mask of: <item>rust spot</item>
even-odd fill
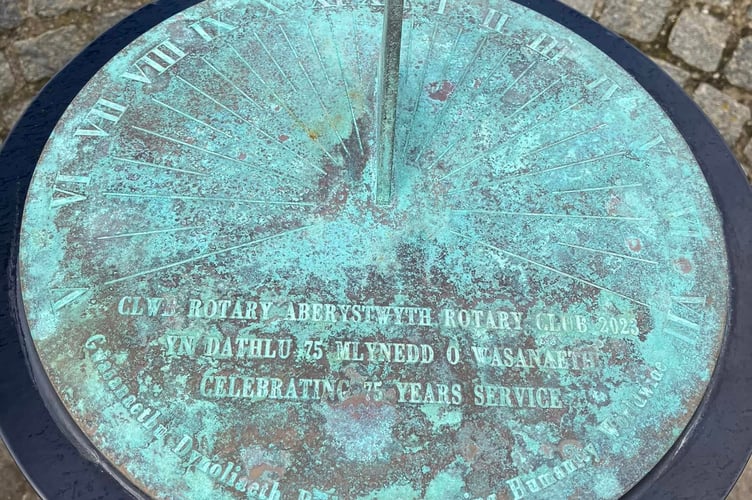
[[[243,161],[246,160],[247,156],[247,154],[246,153],[242,153],[238,156],[239,160]]]
[[[688,274],[692,271],[693,267],[691,262],[686,258],[680,258],[675,261],[676,268],[683,274]]]
[[[446,102],[449,98],[455,89],[455,85],[450,82],[446,80],[442,82],[436,82],[432,83],[427,86],[427,90],[431,99],[436,100],[442,102]]]
[[[482,80],[477,78],[474,81],[474,88],[476,89],[480,88],[482,84]]]
[[[289,140],[289,136],[282,134],[284,135],[280,135],[278,139],[279,139],[279,141],[284,143],[285,142]]]
[[[626,241],[628,247],[630,251],[637,253],[641,252],[643,248],[642,241],[638,238],[631,238]]]
[[[622,201],[618,196],[612,196],[608,204],[607,210],[609,215],[613,216],[618,214],[620,205],[621,205]]]
[[[315,141],[319,139],[319,135],[316,131],[310,130],[307,133],[310,139]]]

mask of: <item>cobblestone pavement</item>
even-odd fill
[[[619,33],[651,57],[691,94],[717,126],[752,180],[752,0],[564,0],[570,5]],[[20,113],[48,79],[97,35],[140,6],[148,0],[0,0],[0,141],[4,139]],[[0,442],[0,500],[36,499]],[[752,499],[752,469],[739,482],[729,498],[733,500]]]

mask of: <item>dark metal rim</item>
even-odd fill
[[[0,297],[0,431],[10,450],[31,483],[42,496],[53,498],[124,498],[140,494],[96,450],[75,425],[55,396],[31,344],[27,344],[15,278],[21,213],[33,170],[50,133],[70,102],[97,71],[129,43],[165,19],[202,0],[162,0],[136,12],[90,45],[46,86],[11,133],[0,156],[0,209],[6,218],[0,226],[0,263],[8,292]],[[704,173],[725,222],[725,234],[732,275],[732,290],[726,338],[711,384],[693,418],[675,445],[625,498],[722,498],[729,492],[747,460],[752,442],[752,428],[743,421],[752,411],[752,399],[745,393],[752,384],[752,371],[744,371],[752,362],[752,309],[741,304],[744,297],[752,297],[752,226],[746,223],[752,219],[752,195],[737,162],[712,124],[673,80],[630,44],[586,17],[553,0],[511,0],[559,22],[599,48],[634,77],[664,109],[690,145]]]

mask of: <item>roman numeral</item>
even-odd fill
[[[168,40],[161,43],[149,51],[135,62],[132,67],[133,72],[127,72],[123,74],[123,77],[143,83],[150,84],[152,81],[147,72],[161,75],[188,55],[170,41]]]
[[[604,76],[586,85],[586,89],[592,92],[600,89],[604,89],[604,91],[600,96],[600,100],[610,100],[614,95],[620,88],[620,86],[610,79]]]
[[[52,289],[51,292],[56,295],[60,296],[60,298],[54,302],[52,306],[53,312],[56,312],[75,302],[89,292],[89,288],[63,288],[61,289]]]
[[[639,148],[639,153],[645,153],[649,152],[658,153],[669,155],[673,155],[673,153],[665,139],[662,134],[658,134],[657,136],[647,143],[643,145]]]
[[[448,0],[440,0],[439,2],[439,6],[437,12],[438,14],[442,14],[442,15],[446,13],[446,11]]]
[[[86,115],[86,126],[80,128],[75,132],[75,136],[80,137],[106,137],[110,135],[109,129],[118,124],[128,108],[125,106],[104,98],[100,98]]]
[[[491,8],[487,13],[482,23],[482,26],[488,29],[501,33],[503,28],[508,20],[510,16],[506,14],[502,14],[495,9]]]
[[[696,336],[701,333],[701,326],[704,320],[705,309],[707,302],[707,297],[672,297],[670,305],[666,316],[666,320],[664,329],[666,333],[688,344],[695,345],[697,342]]]
[[[195,23],[190,25],[190,28],[194,30],[204,41],[212,41],[219,33],[224,31],[227,32],[234,31],[238,27],[233,25],[220,21],[212,17],[207,17]],[[208,32],[206,28],[210,28],[212,33]]]
[[[545,33],[544,32],[527,47],[549,60],[549,62],[556,63],[568,53],[569,49],[556,39]]]
[[[315,0],[314,6],[318,6],[323,8],[342,7],[345,5],[343,0]]]
[[[687,207],[682,207],[673,212],[669,213],[667,217],[669,228],[669,232],[675,235],[687,238],[699,239],[703,238],[704,233],[702,225],[696,211]]]
[[[80,176],[58,175],[53,190],[51,204],[51,208],[59,208],[86,200],[88,196],[84,193],[85,188],[90,184],[90,177]]]

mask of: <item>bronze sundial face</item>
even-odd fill
[[[623,69],[587,41],[548,18],[511,1],[416,0],[404,7],[400,44],[388,48],[394,28],[384,30],[386,11],[378,1],[206,0],[170,18],[131,43],[99,71],[80,92],[55,128],[38,163],[25,206],[19,261],[24,313],[42,365],[72,420],[127,481],[156,498],[430,499],[617,498],[632,488],[669,450],[689,422],[711,378],[725,330],[730,287],[721,218],[691,150],[659,105]]]

